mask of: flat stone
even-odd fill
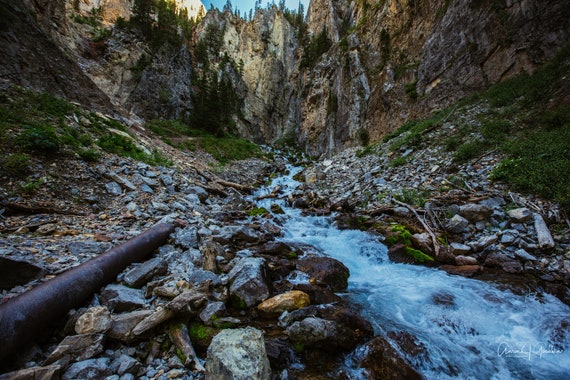
[[[167,267],[167,263],[162,258],[156,257],[139,264],[125,274],[123,278],[123,282],[128,286],[138,288],[145,284],[149,281],[154,277],[161,274],[165,274]]]
[[[528,261],[535,261],[537,260],[536,257],[528,253],[526,250],[522,249],[519,249],[514,252],[517,257],[523,260]]]
[[[477,259],[473,257],[469,256],[468,256],[458,255],[460,256],[456,256],[455,261],[456,265],[460,266],[469,265],[477,265],[478,263]]]
[[[471,252],[471,247],[467,245],[455,242],[451,242],[450,245],[451,250],[454,255],[463,255],[468,253]]]
[[[485,205],[479,204],[467,204],[459,206],[459,214],[465,218],[472,222],[482,221],[487,220],[491,216],[492,212],[491,208]]]
[[[120,312],[131,311],[143,307],[146,303],[143,292],[139,289],[136,289],[121,285],[115,284],[108,284],[102,291],[100,296],[102,302],[115,312]]]
[[[532,217],[532,212],[527,208],[516,208],[518,209],[514,209],[507,211],[507,214],[511,220],[517,223],[522,223],[528,221],[533,218]]]
[[[104,334],[82,334],[78,335],[66,336],[61,343],[54,349],[46,360],[46,364],[51,364],[63,358],[68,357],[67,360],[77,361],[81,361],[89,359],[103,352],[103,342]]]
[[[120,185],[116,182],[109,182],[105,184],[105,187],[108,193],[112,194],[117,196],[122,194],[124,192],[123,191]]]
[[[483,269],[478,265],[463,265],[459,266],[455,265],[443,265],[438,268],[443,270],[450,274],[463,276],[464,277],[472,277]]]

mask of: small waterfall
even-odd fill
[[[536,294],[518,295],[486,282],[450,275],[437,269],[405,264],[391,263],[387,256],[387,249],[376,236],[362,231],[336,229],[332,217],[302,216],[300,210],[290,208],[284,199],[262,199],[258,204],[269,209],[271,203],[279,203],[286,215],[275,215],[282,221],[283,241],[311,244],[330,256],[343,262],[350,270],[349,286],[346,296],[362,307],[362,313],[374,326],[377,334],[387,336],[392,332],[407,332],[425,347],[425,354],[408,359],[427,379],[568,379],[570,375],[570,308],[549,294]],[[268,194],[277,185],[285,194],[294,190],[300,184],[292,179],[301,169],[291,166],[287,176],[276,178],[269,187],[259,190],[258,195]]]

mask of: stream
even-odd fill
[[[357,230],[340,230],[334,226],[334,216],[302,216],[301,210],[290,207],[284,197],[277,199],[264,199],[257,202],[259,207],[270,209],[271,204],[279,203],[286,215],[276,215],[284,235],[280,240],[284,242],[307,243],[319,248],[323,253],[344,263],[350,269],[349,286],[344,296],[361,307],[361,314],[373,324],[376,334],[386,336],[391,332],[407,332],[425,347],[425,353],[407,359],[427,379],[570,379],[570,338],[569,334],[570,308],[552,295],[531,293],[518,295],[495,284],[448,274],[438,269],[406,264],[393,263],[388,258],[386,248],[377,236]],[[301,184],[292,178],[301,168],[289,166],[288,174],[274,179],[270,185],[259,190],[254,196],[268,194],[278,185],[285,196]],[[361,378],[353,360],[359,354],[358,349],[346,359],[347,369],[355,379]]]

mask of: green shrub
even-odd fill
[[[104,151],[122,156],[130,157],[136,160],[144,162],[153,165],[172,166],[172,161],[164,157],[155,149],[150,155],[146,153],[141,149],[135,145],[133,141],[124,136],[113,134],[108,134],[99,138],[97,143]]]
[[[523,139],[513,139],[504,147],[508,157],[493,170],[491,179],[506,181],[517,191],[535,194],[560,202],[566,210],[570,210],[570,123],[556,130],[531,132]]]
[[[14,153],[4,157],[1,161],[3,171],[13,176],[23,176],[29,173],[30,169],[31,161],[29,155],[22,153]]]
[[[221,138],[210,135],[207,135],[197,139],[199,147],[209,153],[221,164],[225,164],[230,161],[235,160],[240,160],[255,157],[262,157],[263,154],[259,146],[246,139],[230,136]]]
[[[475,141],[469,142],[460,145],[457,149],[454,155],[453,160],[457,162],[463,163],[480,155],[485,151],[485,144],[481,141]]]
[[[393,194],[394,198],[400,201],[411,205],[422,206],[426,203],[426,195],[425,191],[421,191],[414,189],[401,189],[399,193]]]
[[[481,127],[481,133],[484,138],[490,142],[497,143],[501,143],[508,138],[509,133],[511,129],[511,123],[504,119],[487,119],[483,121]]]
[[[408,96],[409,98],[413,99],[417,99],[418,95],[416,87],[417,83],[417,81],[414,81],[405,85],[405,92]]]
[[[25,126],[21,133],[20,133],[16,139],[17,144],[24,149],[44,153],[54,153],[60,150],[60,141],[53,126],[47,125],[33,125],[31,126]]]
[[[411,247],[407,247],[405,248],[406,254],[407,254],[412,257],[419,263],[423,263],[427,261],[431,262],[435,260],[430,256],[426,254],[419,250],[415,249]]]
[[[25,194],[30,195],[36,193],[44,182],[40,179],[38,180],[27,180],[29,181],[19,183],[19,187]]]
[[[101,153],[94,149],[81,149],[77,152],[81,159],[87,162],[97,162],[101,157]]]
[[[390,164],[391,167],[396,167],[404,165],[406,162],[407,164],[408,157],[395,157]]]

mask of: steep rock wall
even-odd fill
[[[241,115],[237,118],[237,128],[241,135],[265,143],[273,142],[289,133],[293,133],[300,120],[300,107],[297,95],[298,62],[297,51],[298,47],[294,29],[279,11],[274,7],[267,10],[256,12],[253,20],[247,21],[228,12],[210,11],[197,28],[196,39],[204,38],[208,23],[215,23],[220,30],[224,30],[223,43],[219,53],[219,58],[226,54],[241,67],[240,72],[235,75],[236,79],[234,85],[242,98],[243,104]]]
[[[362,143],[367,137],[376,140],[411,119],[426,116],[432,111],[444,108],[466,95],[524,71],[531,72],[551,58],[569,41],[569,8],[567,1],[493,0],[453,0],[432,2],[400,0],[368,1],[325,0],[312,0],[307,17],[310,32],[314,35],[325,28],[334,45],[314,67],[304,72],[301,92],[302,118],[300,133],[304,146],[314,154],[326,153]],[[334,103],[326,99],[338,99],[338,108],[330,107]]]
[[[34,89],[52,93],[82,103],[87,107],[111,112],[113,108],[108,98],[82,70],[76,61],[62,50],[57,41],[52,38],[50,31],[54,25],[64,31],[67,27],[63,0],[59,1],[15,2],[0,0],[0,64],[0,80]]]

